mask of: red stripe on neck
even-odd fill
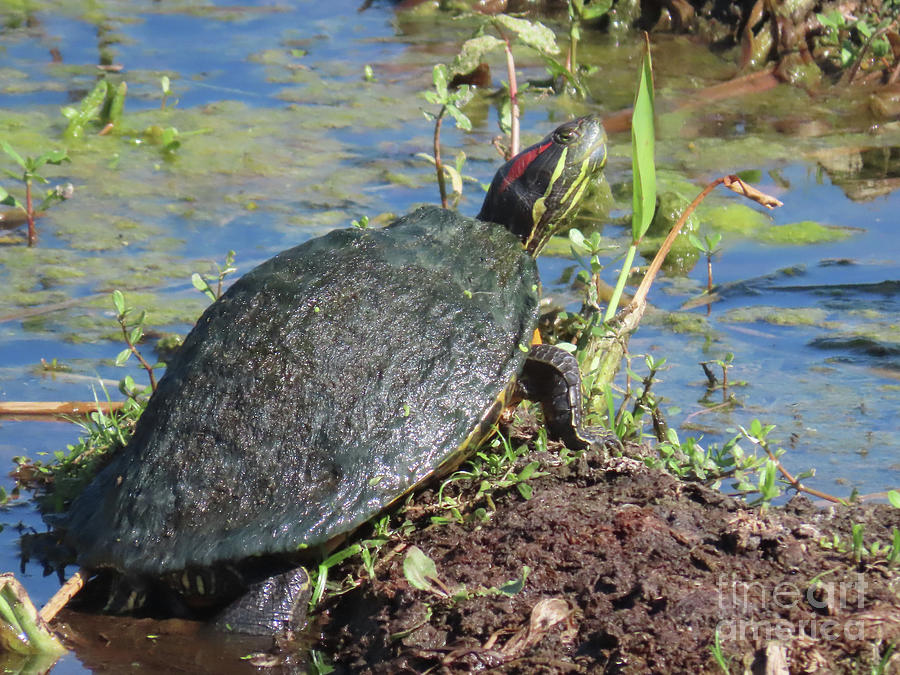
[[[551,145],[553,141],[548,142],[519,155],[515,160],[510,169],[504,178],[499,190],[501,193],[506,190],[509,185],[523,174],[531,163]]]

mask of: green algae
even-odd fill
[[[660,317],[655,317],[651,315],[650,322],[654,324],[661,325],[673,333],[678,334],[691,334],[713,336],[715,332],[707,318],[699,314],[690,312],[662,312]]]
[[[833,322],[826,322],[830,312],[820,308],[810,307],[801,307],[789,308],[760,305],[730,309],[719,316],[719,320],[737,323],[744,323],[763,322],[779,326],[812,326],[825,328],[836,326]]]
[[[734,201],[726,205],[712,206],[702,209],[700,215],[704,224],[708,224],[712,230],[722,233],[735,234],[745,237],[750,237],[761,231],[769,229],[772,225],[771,217],[743,203]]]
[[[842,241],[852,236],[861,230],[846,227],[828,226],[812,221],[803,221],[770,228],[759,233],[759,237],[764,243],[782,245],[804,245]]]

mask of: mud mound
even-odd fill
[[[889,570],[883,563],[857,564],[848,550],[851,523],[865,523],[866,540],[890,543],[891,527],[900,526],[900,511],[884,504],[824,510],[797,496],[787,507],[762,512],[698,484],[683,482],[632,459],[605,460],[595,455],[566,466],[541,467],[550,474],[532,481],[534,495],[527,501],[514,489],[495,499],[497,511],[485,522],[430,526],[427,505],[434,502],[434,494],[423,493],[406,513],[421,526],[376,568],[376,579],[326,604],[321,627],[323,645],[340,673],[459,672],[487,669],[511,673],[620,672],[625,673],[722,672],[711,652],[717,630],[722,652],[733,673],[751,667],[759,672],[868,671],[900,635],[896,568]],[[404,574],[403,558],[414,545],[435,562],[438,577],[453,597],[411,587]],[[498,589],[506,583],[523,577],[525,566],[530,569],[521,590],[509,596]],[[821,540],[838,533],[839,549],[822,547]],[[893,661],[884,672],[897,672]]]

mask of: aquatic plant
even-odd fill
[[[423,97],[430,103],[441,106],[437,115],[423,110],[426,118],[434,120],[433,155],[418,153],[417,155],[433,163],[435,167],[442,208],[448,208],[448,202],[445,181],[445,175],[450,178],[453,187],[454,199],[453,207],[457,205],[462,195],[462,165],[466,159],[464,153],[458,153],[455,169],[446,165],[442,161],[440,138],[442,123],[445,115],[449,114],[459,128],[465,131],[472,131],[471,120],[461,111],[471,98],[472,93],[469,85],[465,84],[454,87],[450,85],[450,71],[445,64],[435,64],[432,74],[434,90],[422,92]]]
[[[3,168],[3,172],[12,178],[21,181],[24,185],[24,204],[0,185],[0,203],[22,209],[28,226],[27,235],[28,246],[33,247],[37,240],[35,222],[38,216],[56,203],[66,200],[72,196],[74,189],[71,184],[58,185],[46,192],[38,205],[34,206],[33,185],[35,181],[45,184],[51,182],[38,172],[44,165],[59,165],[70,160],[65,149],[54,149],[33,157],[20,155],[6,140],[0,138],[0,149],[20,167],[20,173]]]

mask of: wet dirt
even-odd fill
[[[870,672],[900,635],[897,571],[872,557],[858,565],[848,550],[852,523],[864,523],[865,541],[890,543],[892,528],[900,526],[900,511],[886,504],[822,507],[798,496],[785,506],[761,511],[700,484],[684,482],[627,457],[606,459],[595,453],[565,466],[542,460],[547,475],[532,481],[534,496],[526,501],[514,488],[495,499],[496,510],[487,522],[428,526],[436,496],[430,491],[416,497],[404,516],[420,526],[375,567],[376,576],[352,592],[327,601],[320,616],[321,646],[339,672],[388,673],[454,672],[555,673],[584,672],[643,673],[724,672],[711,654],[716,632],[730,672]],[[415,545],[435,562],[438,578],[454,598],[411,587],[404,574],[404,555]],[[508,597],[495,589],[523,577],[523,565],[531,569],[521,591]],[[900,672],[898,658],[887,658],[883,672]],[[840,550],[823,547],[821,540],[833,542],[838,533]],[[362,575],[358,564],[338,571]]]

